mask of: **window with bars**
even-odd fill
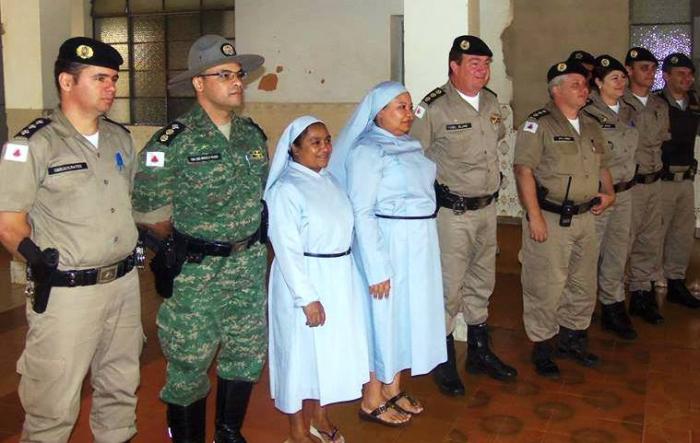
[[[189,88],[167,89],[167,80],[187,69],[187,59],[189,48],[198,37],[205,34],[219,34],[235,42],[234,15],[234,0],[92,0],[92,10],[94,38],[114,46],[126,61],[121,67],[117,91],[117,97],[109,114],[110,118],[126,124],[162,125],[186,111],[194,103],[194,92]]]
[[[647,48],[656,56],[660,63],[669,53],[680,52],[692,57],[691,46],[692,33],[691,18],[691,0],[630,0],[630,40],[631,46],[639,46]],[[656,76],[653,89],[660,89],[663,85],[660,64]]]

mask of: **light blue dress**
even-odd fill
[[[409,136],[397,137],[372,124],[358,139],[348,153],[346,167],[348,193],[354,210],[356,235],[353,251],[365,280],[365,309],[369,320],[368,329],[371,369],[382,383],[390,383],[399,371],[410,367],[412,375],[426,374],[446,359],[444,308],[440,258],[435,218],[428,218],[435,213],[436,205],[434,186],[436,165],[424,155],[420,143]],[[367,286],[387,280],[391,281],[390,297],[379,300],[370,297]],[[401,219],[381,218],[376,215],[395,217],[429,217],[416,219]]]
[[[352,207],[344,191],[327,171],[315,172],[294,162],[290,162],[269,191],[266,198],[269,209],[269,236],[275,252],[269,283],[269,366],[271,394],[278,409],[289,414],[300,411],[303,399],[318,399],[322,405],[360,398],[363,384],[369,380],[369,363],[362,303],[362,283],[350,253],[334,258],[305,257],[304,253],[331,254],[346,252],[351,246],[353,227]],[[306,318],[302,308],[317,299],[323,304],[327,322],[322,326],[312,328],[306,325]]]

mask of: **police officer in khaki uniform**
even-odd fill
[[[662,157],[664,172],[661,178],[661,211],[663,239],[663,272],[668,284],[667,301],[695,309],[700,308],[700,301],[691,294],[685,284],[686,271],[688,266],[694,242],[695,216],[694,211],[695,198],[694,193],[694,179],[697,168],[697,162],[694,157],[694,147],[700,119],[700,102],[693,88],[695,68],[689,57],[681,53],[672,53],[664,59],[662,67],[665,86],[657,95],[668,103],[671,138],[662,144]]]
[[[496,200],[500,183],[500,176],[497,147],[498,141],[504,137],[505,129],[496,94],[485,87],[489,79],[492,52],[482,40],[475,36],[465,35],[456,38],[449,53],[449,82],[430,92],[416,109],[411,135],[420,140],[427,154],[437,165],[437,177],[436,188],[439,211],[437,217],[446,312],[448,360],[432,372],[441,391],[449,395],[464,395],[464,387],[457,373],[453,333],[456,315],[462,313],[468,325],[468,344],[467,371],[474,373],[486,373],[494,378],[502,380],[514,378],[518,373],[515,369],[505,364],[490,350],[487,324],[489,300],[495,285],[496,235]]]
[[[635,153],[638,142],[638,132],[631,122],[634,111],[632,107],[621,101],[627,81],[626,70],[623,64],[609,55],[601,55],[595,59],[591,85],[590,104],[583,109],[583,113],[598,123],[605,137],[610,155],[609,170],[613,180],[616,197],[615,204],[596,219],[596,230],[598,235],[600,251],[598,266],[598,288],[602,311],[601,323],[603,328],[611,331],[621,338],[629,340],[635,339],[637,335],[626,312],[625,301],[624,277],[629,245],[632,208],[631,188],[635,186]]]
[[[19,396],[26,414],[21,442],[67,442],[79,411],[80,393],[84,377],[90,371],[93,394],[90,424],[96,442],[124,442],[135,434],[136,389],[139,383],[139,357],[142,345],[139,287],[133,252],[137,243],[137,231],[131,213],[130,195],[135,169],[135,153],[128,130],[104,117],[114,100],[121,56],[113,47],[89,38],[77,37],[62,43],[55,65],[55,78],[61,102],[50,117],[35,120],[4,146],[0,160],[0,241],[8,251],[27,260],[31,274],[30,292],[33,297],[26,310],[28,329],[25,348],[17,364],[20,375]]]
[[[599,358],[587,351],[587,332],[596,299],[596,266],[598,258],[598,247],[594,216],[602,214],[615,200],[603,135],[598,124],[580,113],[588,97],[585,68],[577,63],[562,62],[551,67],[547,75],[549,92],[552,99],[544,108],[534,112],[519,129],[515,150],[514,167],[519,195],[526,212],[523,222],[522,255],[523,318],[527,336],[535,343],[532,355],[536,370],[540,375],[557,378],[560,371],[552,359],[552,349],[548,340],[558,334],[557,355],[573,358],[580,365],[595,366]]]
[[[632,122],[639,132],[639,140],[635,155],[636,165],[635,177],[636,185],[630,191],[632,198],[632,221],[630,233],[630,244],[628,278],[630,297],[629,310],[630,314],[639,316],[650,324],[658,324],[664,321],[659,312],[654,287],[654,276],[657,266],[661,242],[661,224],[660,201],[662,165],[661,154],[661,144],[669,138],[668,108],[663,99],[651,93],[658,61],[650,51],[641,47],[632,47],[628,51],[624,60],[629,79],[629,87],[623,98],[623,102],[634,109]]]

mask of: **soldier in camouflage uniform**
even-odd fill
[[[171,86],[190,79],[198,101],[191,110],[155,134],[142,153],[136,178],[133,202],[136,221],[162,237],[171,233],[176,245],[184,245],[186,260],[174,282],[172,297],[164,299],[157,318],[161,346],[168,363],[166,383],[160,394],[168,407],[168,423],[174,442],[203,442],[205,433],[205,402],[210,387],[207,371],[218,348],[216,432],[216,442],[245,442],[240,430],[253,384],[262,372],[266,349],[265,294],[266,247],[259,242],[262,206],[261,200],[267,166],[266,139],[261,129],[250,120],[233,114],[234,108],[242,105],[245,73],[261,67],[264,58],[256,55],[237,55],[232,44],[222,37],[205,34],[190,49],[188,63],[189,70],[171,80]]]

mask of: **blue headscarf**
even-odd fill
[[[269,190],[286,168],[291,159],[289,153],[291,146],[294,141],[306,128],[315,123],[325,123],[316,117],[307,115],[297,118],[285,128],[279,140],[272,160],[264,193],[264,197],[267,198]]]
[[[363,99],[357,107],[347,123],[334,143],[334,151],[327,168],[345,189],[346,185],[346,175],[345,164],[348,153],[362,133],[373,125],[373,121],[376,115],[389,103],[399,95],[407,91],[404,85],[400,83],[392,81],[385,81],[375,86]]]

